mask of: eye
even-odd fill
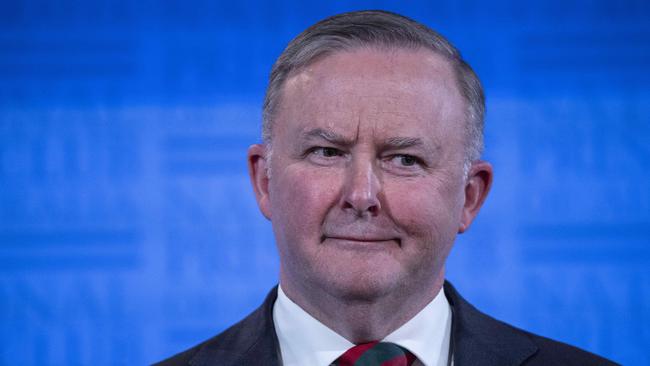
[[[320,154],[327,158],[330,158],[336,156],[340,156],[344,154],[338,149],[336,149],[332,147],[322,147],[317,150],[321,153]]]
[[[418,162],[417,158],[413,157],[415,156],[405,155],[400,155],[396,157],[399,161],[401,165],[406,166],[412,166],[417,164]]]
[[[343,157],[345,154],[342,150],[332,147],[320,147],[312,147],[306,151],[305,156],[311,161],[319,165],[329,165],[334,164],[340,160],[339,158]]]
[[[316,154],[326,158],[331,157],[341,156],[342,152],[339,150],[335,148],[331,147],[317,147],[311,150],[312,154]]]
[[[391,163],[396,165],[400,167],[412,167],[418,165],[423,165],[422,160],[412,155],[402,154],[398,154],[390,157],[389,160]]]

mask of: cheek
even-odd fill
[[[434,229],[435,223],[428,218],[436,216],[436,206],[431,204],[432,198],[429,191],[423,191],[421,187],[414,187],[410,185],[401,184],[401,185],[392,187],[387,185],[385,189],[386,193],[387,212],[396,223],[399,226],[410,235],[421,237],[426,236]]]
[[[337,175],[324,172],[323,170],[303,169],[299,167],[288,167],[282,174],[274,175],[270,185],[272,217],[275,226],[283,228],[292,236],[320,235],[320,227],[329,209],[336,201]]]
[[[386,197],[389,214],[396,223],[411,236],[420,241],[424,241],[436,246],[443,245],[454,237],[457,230],[458,220],[461,205],[458,201],[458,194],[436,184],[419,182],[406,183],[402,182],[398,185],[386,185]]]

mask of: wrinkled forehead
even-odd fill
[[[422,133],[434,125],[463,129],[465,103],[460,94],[453,69],[448,60],[428,50],[359,48],[354,50],[337,52],[322,58],[291,75],[286,81],[282,91],[281,101],[276,120],[276,128],[291,127],[301,129],[311,128],[315,125],[336,130],[341,134],[347,128],[361,128],[368,126],[387,132],[407,128]]]

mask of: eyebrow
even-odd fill
[[[308,139],[320,138],[325,140],[333,144],[346,147],[354,145],[354,140],[345,137],[337,133],[320,128],[316,128],[302,134],[303,139]]]
[[[382,143],[382,147],[389,150],[396,149],[403,149],[405,148],[422,146],[425,144],[421,138],[411,137],[393,137],[387,139]]]
[[[303,133],[301,137],[306,140],[317,138],[323,139],[338,146],[349,147],[353,145],[355,141],[335,132],[320,128],[316,128]],[[391,137],[381,142],[381,150],[395,150],[413,147],[424,147],[425,145],[422,139],[417,137]]]

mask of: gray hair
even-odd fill
[[[460,93],[467,102],[466,119],[467,150],[465,171],[472,161],[479,159],[483,150],[483,131],[485,108],[485,99],[480,80],[455,47],[441,35],[424,25],[404,16],[385,11],[372,10],[344,13],[327,18],[311,26],[291,41],[272,67],[263,107],[263,116],[262,139],[269,149],[271,145],[273,120],[279,106],[283,86],[288,78],[319,59],[340,51],[348,51],[369,46],[384,48],[397,48],[417,50],[422,47],[442,56],[449,61],[455,72]]]

